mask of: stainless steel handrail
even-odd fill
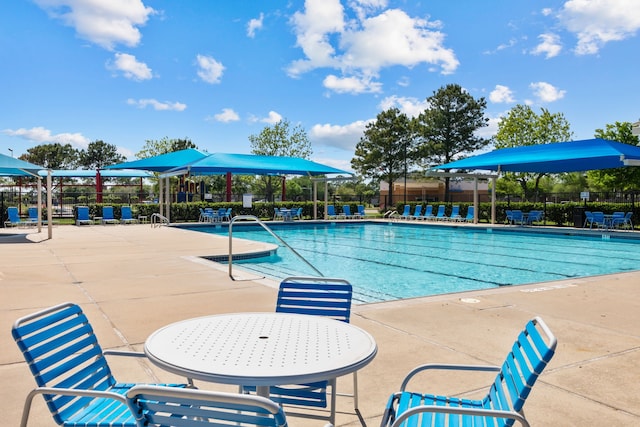
[[[251,215],[239,215],[231,218],[229,225],[229,255],[228,259],[229,269],[229,276],[232,280],[236,280],[233,275],[232,270],[233,253],[232,246],[232,233],[233,223],[237,220],[251,220],[256,222],[272,236],[290,250],[301,260],[317,273],[320,277],[324,277],[324,275],[285,241],[271,230],[265,223],[255,216]]]
[[[158,213],[153,213],[150,220],[152,229],[153,227],[164,225],[168,225],[170,224],[169,219],[162,215]]]

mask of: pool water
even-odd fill
[[[395,223],[318,223],[299,226],[273,226],[272,230],[327,277],[337,277],[349,280],[354,288],[354,299],[363,302],[384,301],[521,284],[542,282],[636,270],[640,269],[640,240],[576,236],[478,228],[412,225]],[[235,261],[233,266],[275,279],[291,276],[318,275],[284,246],[279,246],[276,256]],[[234,225],[233,237],[278,244],[277,240],[258,226]],[[193,227],[194,230],[228,235],[228,227]]]

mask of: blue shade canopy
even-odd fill
[[[134,169],[158,172],[162,172],[191,163],[207,156],[207,154],[194,149],[185,149],[156,156],[128,162],[112,165],[105,167],[105,169]]]
[[[45,169],[44,167],[40,166],[15,158],[0,154],[0,176],[36,176],[39,171]]]
[[[189,173],[193,175],[204,175],[223,174],[229,172],[233,174],[266,175],[317,175],[334,174],[351,175],[351,173],[301,158],[276,156],[265,156],[245,154],[235,154],[215,153],[189,164],[166,172],[170,175],[176,175]]]
[[[100,170],[100,175],[104,178],[153,178],[153,173],[142,170]],[[96,170],[51,170],[51,177],[63,177],[96,178]],[[48,171],[41,171],[37,174],[41,176],[46,176]]]
[[[637,165],[640,160],[640,147],[602,139],[591,139],[576,141],[555,143],[500,149],[487,153],[438,166],[433,169],[496,170],[514,172],[555,173],[595,170],[617,168],[633,164]]]

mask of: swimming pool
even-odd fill
[[[354,299],[363,302],[384,301],[529,283],[542,282],[636,270],[640,269],[640,240],[564,235],[505,230],[494,228],[452,227],[432,225],[413,225],[402,223],[371,223],[327,222],[298,225],[269,225],[278,235],[327,277],[338,277],[348,279],[354,287]],[[275,279],[291,276],[317,275],[285,247],[280,247],[275,255],[263,258],[234,261],[234,266]],[[258,225],[238,225],[233,228],[234,237],[278,244],[276,240]],[[192,230],[228,235],[228,227],[191,227]]]

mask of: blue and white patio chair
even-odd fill
[[[357,206],[357,214],[358,218],[365,218],[366,216],[366,211],[364,205],[360,204],[358,205]]]
[[[102,211],[102,224],[117,224],[120,222],[115,218],[113,208],[112,206],[103,206]]]
[[[354,218],[354,216],[351,212],[350,205],[343,205],[342,210],[342,217],[343,215],[345,219],[350,219]]]
[[[459,212],[460,206],[458,205],[454,205],[453,204],[452,209],[450,216],[446,217],[445,217],[447,221],[453,221],[457,222],[462,220],[461,214],[460,216]]]
[[[446,220],[447,218],[447,216],[445,214],[445,205],[439,205],[438,208],[438,210],[434,218],[436,220]]]
[[[12,335],[24,357],[38,387],[27,395],[21,422],[22,427],[26,427],[33,398],[37,395],[43,395],[47,406],[57,424],[65,426],[91,426],[96,427],[119,426],[136,427],[136,420],[124,401],[124,396],[135,384],[117,382],[111,372],[105,356],[110,355],[137,357],[145,357],[144,353],[124,351],[102,350],[87,318],[78,305],[71,303],[63,303],[17,319],[12,328]],[[187,384],[172,384],[171,387],[185,387]]]
[[[158,426],[202,427],[211,426],[238,426],[287,427],[286,417],[282,407],[267,398],[242,394],[153,386],[138,385],[130,389],[126,394],[127,402],[131,412],[136,415],[137,427]]]
[[[15,227],[26,226],[30,222],[21,220],[19,215],[19,211],[17,207],[7,207],[7,215],[8,219],[4,223],[5,227]]]
[[[400,219],[409,219],[409,218],[411,214],[411,209],[410,205],[405,205],[402,214],[400,215]]]
[[[333,205],[327,205],[327,219],[337,219],[338,217],[337,213],[336,215],[335,206]]]
[[[415,427],[438,426],[498,426],[512,426],[516,420],[523,426],[529,426],[523,412],[523,406],[534,384],[553,356],[558,341],[541,318],[537,317],[527,323],[509,352],[502,366],[451,365],[447,364],[430,364],[417,367],[406,376],[401,385],[400,391],[391,395],[384,413],[381,427],[393,427],[410,425]],[[491,371],[498,372],[485,397],[479,400],[407,391],[408,384],[415,375],[427,370],[468,371]]]
[[[474,206],[469,206],[467,209],[467,213],[464,219],[464,221],[469,222],[474,222],[475,216],[475,210]]]
[[[618,215],[617,216],[615,212],[612,221],[612,227],[617,228],[626,228],[633,229],[633,224],[631,219],[632,215],[631,211],[625,213],[619,212],[623,215]]]
[[[131,206],[122,206],[121,209],[121,216],[120,221],[124,224],[128,224],[139,223],[138,219],[134,218],[133,219]]]
[[[92,219],[90,218],[90,214],[89,207],[87,206],[77,206],[76,209],[76,215],[77,213],[76,221],[76,225],[90,224],[90,225],[94,223]]]
[[[435,218],[434,214],[433,213],[433,206],[429,204],[430,205],[426,205],[425,209],[422,215],[417,219],[424,220],[430,220]]]
[[[324,316],[348,323],[350,319],[352,295],[352,285],[345,279],[317,277],[287,277],[280,284],[275,311],[281,313],[289,313]],[[331,388],[330,414],[329,418],[331,425],[335,423],[336,378],[330,380],[298,385],[282,385],[270,387],[270,399],[281,404],[319,408],[327,408],[327,387]],[[357,377],[355,372],[353,378],[354,382],[353,387],[354,408],[358,410]],[[244,392],[255,391],[255,387],[241,387]],[[291,415],[293,412],[287,409],[287,413]]]
[[[416,205],[414,211],[414,212],[409,218],[409,219],[414,220],[419,220],[422,216],[422,205]]]

